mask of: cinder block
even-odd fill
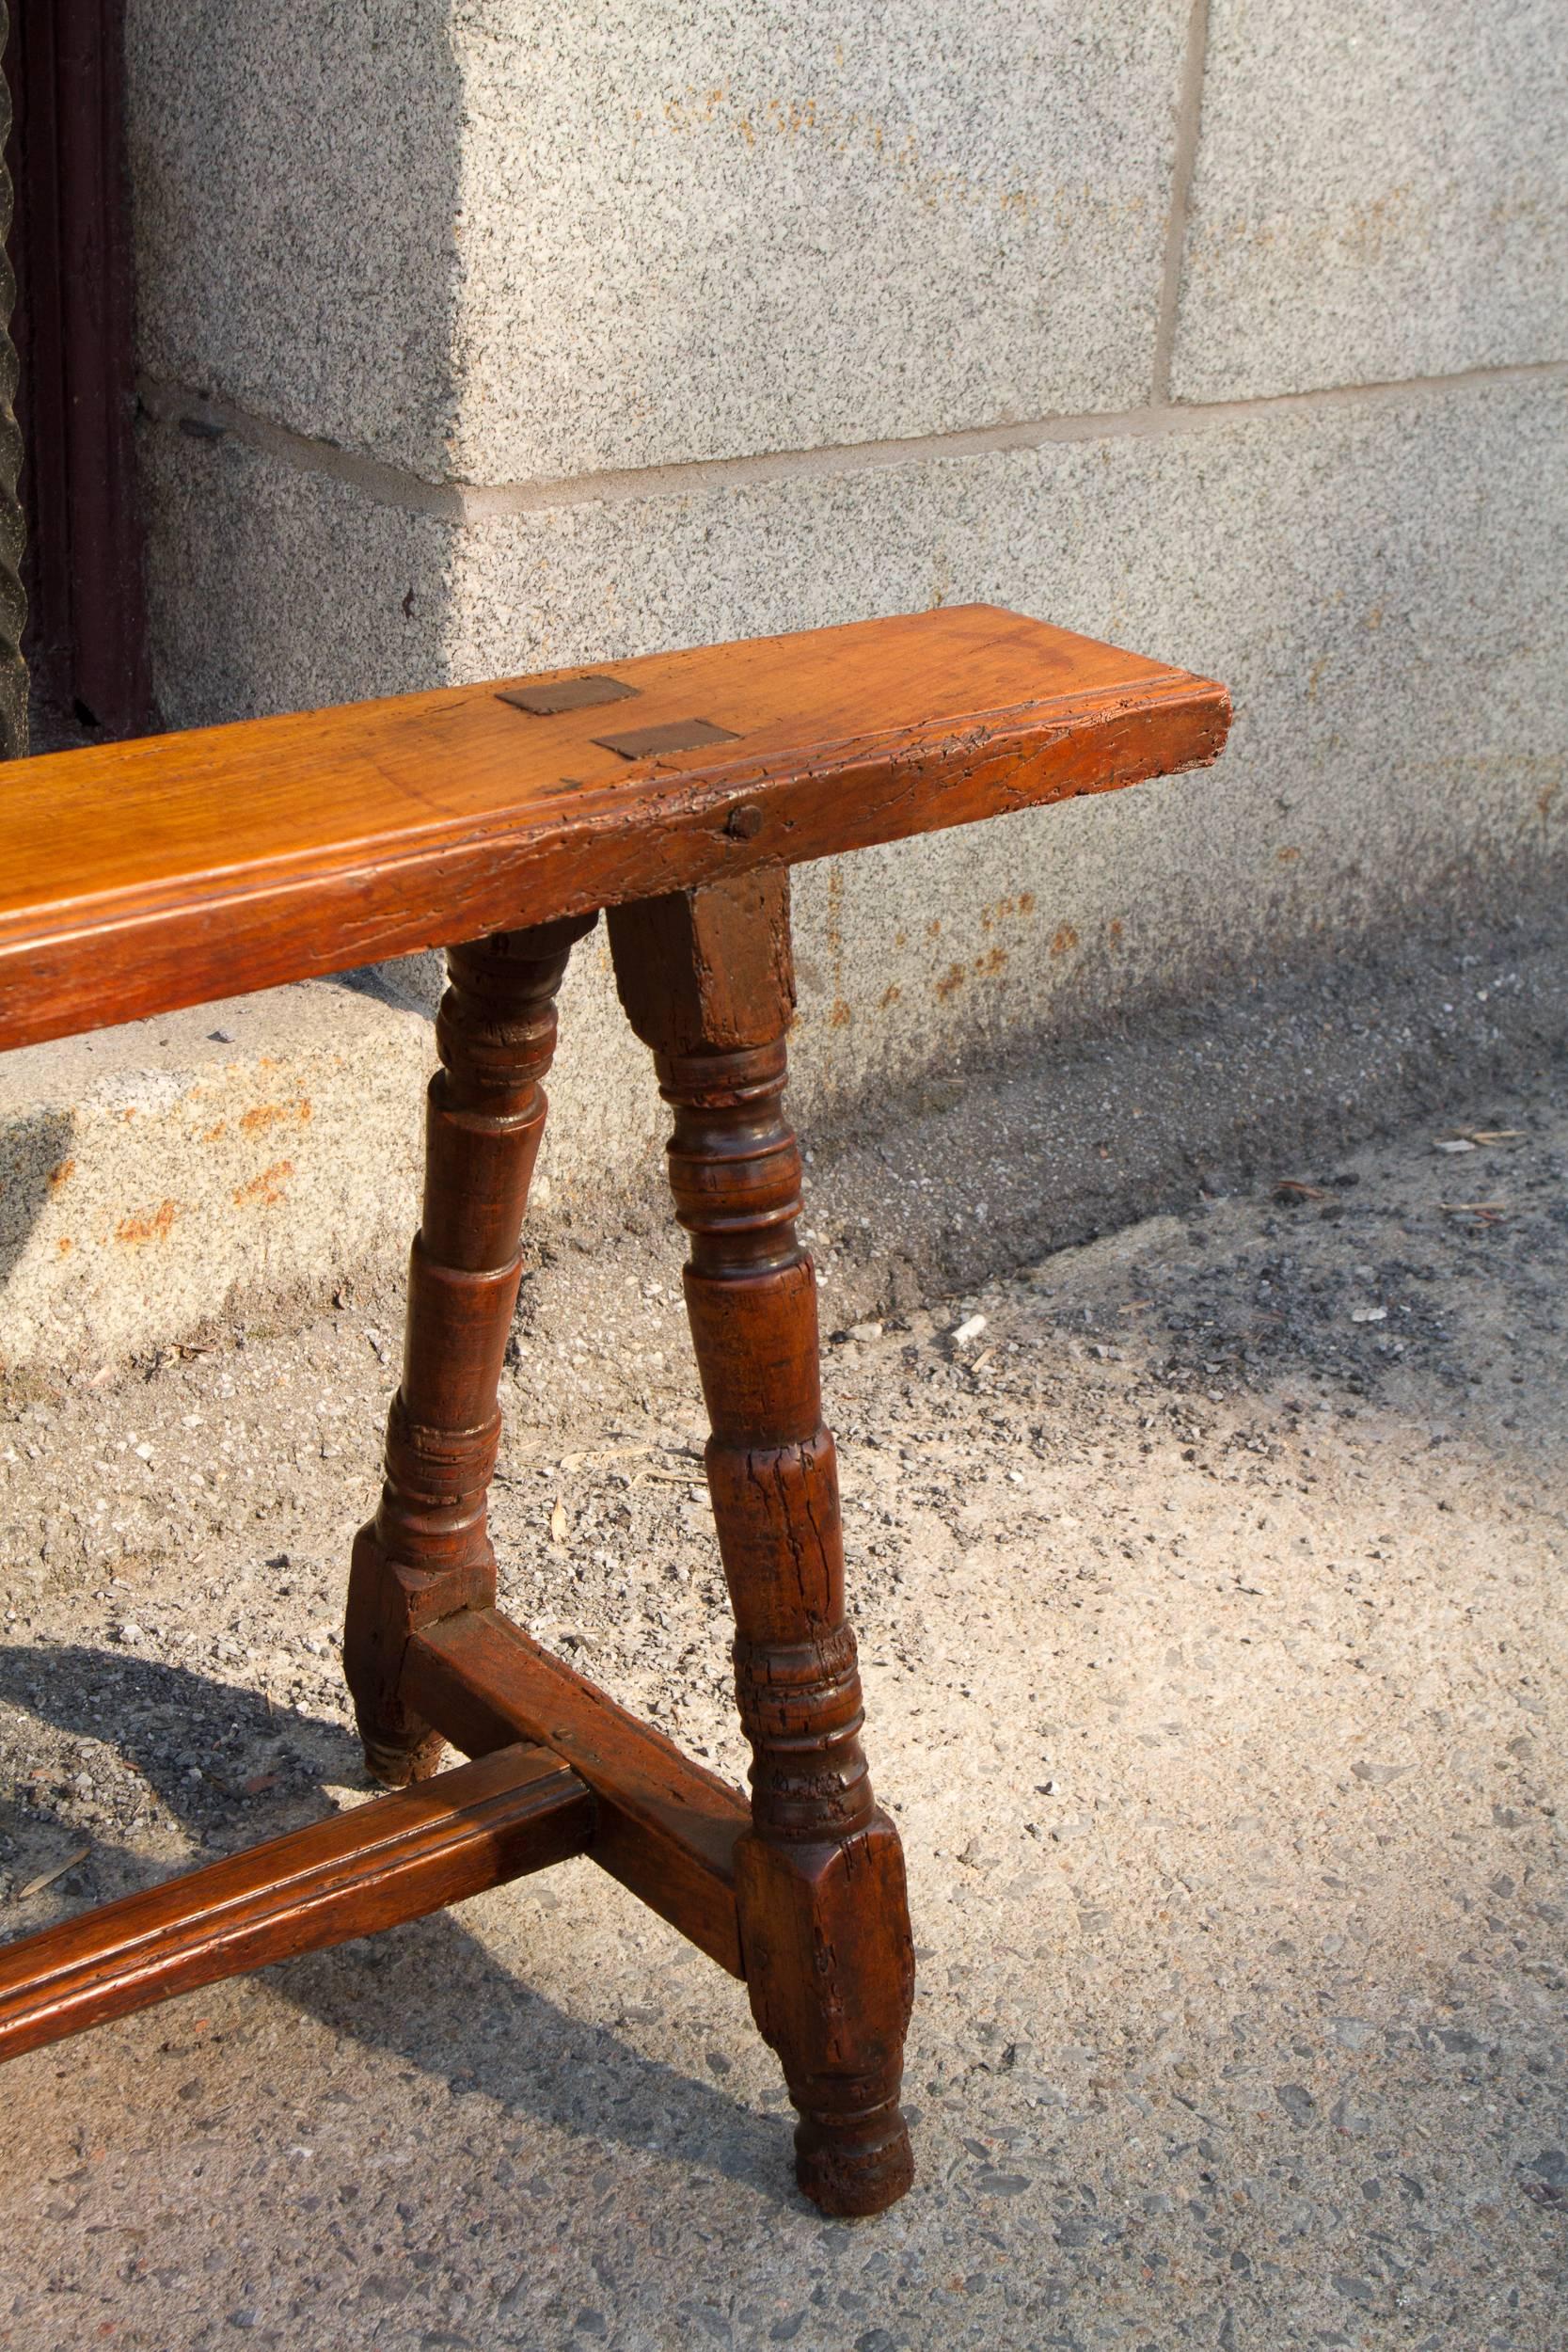
[[[1405,379],[1568,356],[1568,52],[1560,0],[1526,0],[1463,9],[1431,0],[1372,9],[1350,0],[1298,0],[1291,8],[1211,0],[1206,75],[1172,378],[1178,399],[1212,400]]]

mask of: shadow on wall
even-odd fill
[[[406,505],[407,486],[442,483],[454,415],[464,92],[446,7],[344,7],[266,0],[230,9],[188,0],[135,0],[127,14],[128,129],[135,233],[139,362],[144,381],[140,451],[149,513],[149,599],[157,688],[166,724],[179,728],[430,687],[446,681],[451,590],[446,531]],[[319,475],[264,454],[277,429],[310,444]],[[391,469],[392,501],[352,488],[365,463]]]
[[[272,1987],[335,2034],[392,2053],[458,2095],[473,2088],[555,2128],[601,2137],[641,2151],[658,2141],[749,2187],[772,2204],[797,2205],[785,2160],[790,2117],[781,2090],[778,2112],[764,2118],[716,2089],[616,2042],[610,2069],[604,2031],[528,1988],[448,1911],[341,1947],[275,1964],[267,1973]],[[116,1754],[141,1773],[174,1817],[197,1836],[215,1832],[210,1859],[324,1817],[323,1783],[356,1785],[364,1778],[358,1743],[347,1730],[283,1708],[269,1713],[263,1694],[174,1667],[75,1645],[48,1649],[0,1648],[0,1699],[76,1738],[111,1739]],[[18,1878],[57,1864],[82,1842],[75,1827],[8,1804],[1,1810]],[[108,1899],[170,1875],[120,1849],[99,1845],[79,1870],[61,1879],[75,1900]],[[281,1803],[235,1804],[230,1777],[253,1766],[263,1751],[292,1791]],[[560,1899],[540,1880],[513,1888],[515,1899],[552,1911]]]
[[[48,1110],[0,1121],[0,1370],[6,1361],[5,1289],[70,1154],[74,1129],[70,1114],[56,1110]]]

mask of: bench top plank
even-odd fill
[[[991,607],[971,606],[104,745],[13,763],[0,771],[0,1048],[8,1048],[706,882],[750,867],[798,862],[1206,764],[1222,747],[1230,715],[1225,689],[1191,675]]]

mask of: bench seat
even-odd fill
[[[0,1050],[283,982],[977,819],[1212,761],[1224,744],[1229,703],[1222,686],[999,609],[976,605],[108,744],[10,764],[0,782],[6,852],[0,870]]]

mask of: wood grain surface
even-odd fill
[[[475,1754],[521,1738],[547,1746],[594,1790],[599,1810],[589,1855],[736,1977],[744,1975],[736,1917],[733,1853],[751,1821],[750,1808],[739,1792],[680,1751],[663,1733],[631,1716],[603,1691],[537,1645],[523,1630],[495,1611],[468,1610],[415,1631],[407,1645],[402,1688],[406,1703],[458,1747]]]
[[[558,686],[587,674],[632,691],[613,698],[530,710],[513,698],[529,681],[506,681],[100,746],[8,765],[0,784],[0,1049],[77,1032],[404,953],[971,821],[1209,762],[1223,746],[1230,714],[1222,686],[996,608],[973,606],[549,674]],[[668,743],[681,735],[691,746],[629,757],[610,744]]]
[[[736,1903],[746,1979],[755,2024],[780,2058],[797,2112],[797,2179],[805,2195],[832,2215],[872,2215],[897,2201],[911,2185],[913,2153],[899,2101],[903,2046],[912,2002],[914,1966],[902,1849],[893,1821],[876,1804],[862,1740],[863,1704],[854,1634],[847,1614],[836,1449],[822,1421],[815,1270],[798,1233],[802,1162],[782,1104],[794,994],[787,872],[746,877],[610,913],[609,923],[618,992],[635,1031],[653,1048],[661,1094],[675,1114],[667,1160],[676,1216],[691,1245],[683,1278],[689,1325],[712,1431],[705,1459],[721,1560],[735,1614],[736,1698],[751,1750],[752,1830],[735,1851]]]
[[[431,1780],[106,1905],[0,1949],[0,2059],[207,1983],[418,1917],[580,1851],[592,1839],[595,1803],[579,1776],[536,1747],[515,1745]]]

